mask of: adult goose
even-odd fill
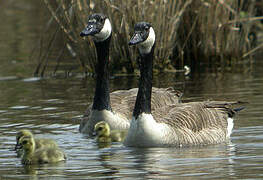
[[[124,145],[135,147],[149,147],[172,146],[185,146],[196,145],[215,144],[225,142],[229,139],[233,126],[233,117],[237,111],[241,110],[243,108],[233,109],[232,105],[241,103],[239,102],[207,101],[203,102],[181,103],[178,104],[165,106],[154,112],[151,111],[152,79],[153,56],[155,47],[155,33],[153,28],[148,22],[141,22],[136,24],[134,29],[135,31],[128,45],[138,45],[140,57],[140,71],[139,88],[131,122],[126,139],[124,141]]]
[[[94,42],[96,48],[97,56],[97,62],[95,71],[96,73],[96,87],[93,102],[87,109],[81,122],[79,128],[79,132],[87,134],[92,136],[94,129],[95,124],[101,121],[107,122],[112,130],[116,129],[120,130],[124,130],[129,128],[130,124],[130,120],[132,116],[132,111],[136,98],[138,88],[134,88],[129,90],[121,90],[110,93],[109,86],[109,72],[108,68],[109,62],[109,50],[112,33],[112,29],[110,21],[105,15],[96,13],[89,16],[87,26],[80,34],[80,37],[91,36]],[[172,89],[157,88],[153,88],[152,107],[153,111],[158,108],[168,104],[172,104],[177,103],[179,99],[180,93],[173,93]]]

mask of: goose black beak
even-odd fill
[[[140,43],[144,41],[144,40],[140,34],[138,33],[134,33],[134,34],[130,40],[128,44],[129,45],[135,45]]]
[[[80,34],[81,37],[89,36],[90,35],[94,35],[100,32],[99,31],[94,25],[88,25]]]

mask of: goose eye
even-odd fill
[[[100,131],[104,128],[101,127],[99,127],[98,130]]]
[[[101,20],[100,18],[100,23],[102,23],[102,25],[104,21],[103,17]]]
[[[28,143],[26,142],[28,141],[23,141],[22,143],[23,145]]]

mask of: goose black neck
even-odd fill
[[[109,64],[109,49],[111,37],[111,34],[107,39],[101,42],[95,42],[96,49],[97,53],[97,57],[98,61],[96,65],[96,86],[92,109],[95,110],[111,110],[110,102],[109,87],[109,72],[108,68]]]
[[[141,113],[145,113],[150,114],[151,112],[151,99],[152,89],[153,69],[153,57],[155,44],[152,48],[150,53],[142,55],[140,55],[141,60],[140,63],[140,71],[139,88],[137,96],[133,113],[133,115],[136,119]]]

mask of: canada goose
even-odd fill
[[[127,130],[111,130],[110,127],[107,122],[103,121],[96,123],[94,130],[97,137],[97,142],[100,143],[118,142],[122,142],[124,139],[127,133]]]
[[[80,123],[79,130],[81,133],[85,133],[92,136],[94,129],[95,124],[101,121],[106,121],[109,125],[111,129],[115,129],[124,130],[129,128],[130,124],[130,120],[132,116],[132,111],[136,98],[138,88],[127,90],[121,90],[109,93],[109,73],[108,69],[109,59],[109,48],[112,34],[112,30],[110,21],[105,15],[101,14],[91,14],[88,19],[88,23],[86,27],[80,34],[80,37],[91,36],[94,42],[96,48],[97,54],[97,63],[95,71],[96,71],[96,87],[93,102],[88,108],[85,113],[83,118]],[[171,89],[159,88],[153,88],[152,105],[153,111],[164,105],[169,104],[173,104],[178,102],[181,95],[180,93],[176,94],[171,91]]]
[[[241,110],[243,108],[233,109],[232,105],[241,103],[239,102],[207,101],[203,102],[181,103],[178,104],[165,106],[157,111],[151,113],[151,103],[152,75],[153,57],[155,46],[155,34],[152,26],[146,22],[141,22],[136,24],[134,29],[135,31],[128,45],[138,45],[140,57],[140,71],[139,88],[130,127],[126,138],[123,144],[127,146],[140,147],[176,146],[185,146],[196,145],[215,144],[225,142],[229,139],[233,126],[233,117],[237,111]]]
[[[23,152],[22,158],[21,160],[22,164],[28,165],[33,164],[37,164],[54,163],[67,160],[66,159],[66,155],[58,148],[56,147],[51,148],[43,147],[39,149],[36,149],[36,144],[34,138],[31,136],[23,136],[19,141],[20,145],[21,144]]]
[[[17,148],[20,146],[19,141],[21,138],[25,136],[30,137],[34,137],[32,132],[31,131],[26,129],[21,129],[23,130],[18,131],[16,135],[16,144],[15,149],[17,153],[17,156],[20,157],[22,156],[22,149]],[[35,142],[36,148],[37,149],[44,147],[58,147],[57,143],[53,140],[52,139],[40,138],[35,138]]]

